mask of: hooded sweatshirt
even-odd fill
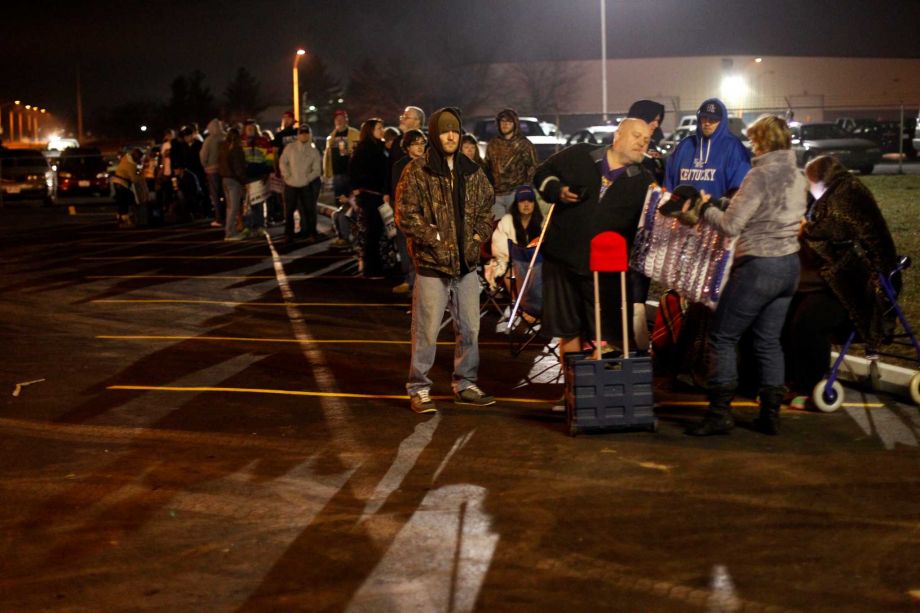
[[[487,144],[485,162],[492,172],[494,179],[495,193],[500,195],[511,193],[520,185],[531,183],[537,164],[537,159],[535,147],[520,131],[520,123],[517,113],[512,109],[503,109],[496,117],[496,129],[499,133]],[[509,139],[501,134],[499,130],[499,118],[504,115],[509,115],[513,118],[514,128]]]
[[[216,174],[219,172],[218,161],[218,154],[219,148],[225,137],[222,127],[221,122],[215,118],[208,123],[207,130],[208,134],[203,143],[199,154],[200,160],[205,172],[209,174]]]
[[[722,119],[712,136],[704,138],[698,110],[696,134],[683,140],[668,158],[665,176],[665,186],[670,192],[679,185],[691,185],[701,190],[705,190],[713,199],[718,199],[731,190],[738,188],[751,167],[750,155],[739,139],[730,132],[729,127],[728,114],[725,106],[718,98],[712,98],[703,102],[702,107],[710,103],[716,103],[721,109]]]

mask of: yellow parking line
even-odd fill
[[[261,279],[275,279],[275,275],[146,275],[141,274],[137,275],[88,275],[83,278],[96,280],[119,279],[186,279],[209,280],[238,280]],[[360,278],[353,275],[289,275],[288,280],[335,280],[358,279]]]
[[[392,307],[407,308],[412,304],[384,303],[352,303],[318,302],[313,303],[305,302],[288,303],[280,302],[249,302],[227,301],[193,300],[165,299],[138,299],[134,300],[124,299],[97,299],[90,302],[100,304],[191,304],[237,306],[263,306],[282,307],[295,306],[318,307]]]
[[[181,245],[208,245],[241,247],[240,243],[235,243],[225,242],[222,237],[210,240],[174,240],[152,241],[134,242],[126,240],[118,241],[87,241],[80,243],[81,245],[98,246],[158,246]],[[253,247],[261,246],[261,243],[252,243]]]
[[[124,385],[107,386],[107,389],[117,391],[151,391],[196,393],[205,392],[238,393],[300,396],[315,397],[328,397],[362,399],[409,400],[409,395],[394,395],[362,394],[338,392],[321,392],[252,388],[194,387],[156,386]],[[527,404],[553,404],[554,400],[508,397],[496,398],[497,401]],[[453,396],[432,396],[433,399],[448,400]]]
[[[173,340],[182,341],[207,341],[281,343],[314,344],[382,344],[405,345],[411,344],[411,340],[376,340],[354,339],[314,339],[302,341],[294,338],[265,338],[243,337],[203,336],[157,335],[98,335],[94,338],[105,340],[142,340],[169,341]],[[505,346],[509,343],[496,341],[480,341],[479,345]],[[443,346],[453,346],[455,341],[443,341],[436,344]]]
[[[86,256],[78,258],[79,260],[90,261],[109,261],[152,260],[190,260],[194,259],[215,260],[231,260],[250,259],[267,260],[272,257],[269,255],[141,255],[139,256]],[[289,255],[287,256],[278,256],[282,259],[294,260],[333,259],[347,260],[353,256],[344,257],[337,255],[313,255],[305,256]]]
[[[690,406],[709,406],[708,401],[703,400],[699,401],[670,401],[661,403],[657,406],[667,407]],[[841,407],[872,408],[881,408],[885,406],[883,403],[848,403],[844,402]],[[759,407],[758,403],[747,401],[732,401],[732,407]],[[793,409],[785,409],[800,412],[818,412],[816,411],[804,411]]]

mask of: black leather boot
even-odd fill
[[[755,429],[760,432],[770,435],[775,435],[779,434],[780,426],[780,407],[786,392],[786,388],[781,386],[774,387],[764,387],[759,391],[760,411],[759,416],[755,419],[753,424]]]
[[[708,396],[710,404],[709,409],[701,422],[687,429],[686,434],[694,436],[706,436],[728,434],[734,427],[735,423],[731,411],[731,404],[735,391],[735,386],[721,386],[708,390]]]

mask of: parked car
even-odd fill
[[[918,152],[920,152],[920,116],[919,114],[915,121],[915,128],[912,141],[913,149]]]
[[[84,148],[69,148],[62,152],[57,165],[57,192],[59,196],[90,193],[106,197],[110,192],[110,179],[105,159],[98,148]]]
[[[882,153],[897,153],[902,150],[907,158],[914,158],[918,154],[911,140],[914,133],[914,119],[905,121],[904,130],[902,134],[899,121],[887,121],[881,122],[873,121],[859,122],[851,132],[854,136],[875,142],[879,147]]]
[[[729,116],[729,130],[744,141],[746,137],[746,132],[747,126],[741,117]],[[667,138],[672,141],[674,134],[681,130],[687,130],[689,134],[695,132],[697,123],[695,114],[682,117],[675,131]],[[745,145],[750,148],[749,144]]]
[[[0,190],[4,199],[40,199],[46,204],[52,204],[55,191],[55,176],[48,161],[40,151],[25,149],[9,149],[0,147]]]
[[[695,125],[688,127],[680,127],[659,142],[659,147],[664,155],[671,152],[683,139],[695,133],[696,129]]]
[[[819,155],[834,155],[848,168],[858,170],[864,174],[871,174],[875,165],[881,161],[881,152],[877,144],[869,140],[855,137],[833,123],[793,123],[790,127],[792,134],[792,144],[795,151],[798,165],[803,166],[811,159]]]
[[[600,125],[583,128],[572,133],[566,141],[566,146],[579,143],[586,143],[596,145],[608,145],[612,143],[613,138],[618,126],[614,125]]]
[[[534,144],[538,159],[542,161],[566,145],[565,139],[557,135],[547,135],[538,118],[530,117],[520,117],[519,122],[521,133]],[[480,152],[485,157],[485,148],[488,142],[497,135],[497,126],[494,118],[478,120],[474,123],[473,133],[479,142]]]

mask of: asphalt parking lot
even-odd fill
[[[105,201],[75,201],[45,208],[23,202],[0,209],[0,337],[0,485],[3,544],[0,607],[5,610],[181,610],[518,611],[895,611],[920,610],[920,410],[895,398],[848,388],[845,409],[831,414],[785,411],[781,436],[768,438],[749,429],[755,403],[738,398],[741,425],[730,436],[693,440],[682,431],[706,406],[699,394],[671,392],[665,380],[655,382],[659,431],[568,436],[557,404],[562,391],[558,365],[545,344],[512,358],[497,313],[482,320],[480,385],[499,400],[489,408],[455,407],[448,398],[452,351],[447,327],[432,376],[441,412],[423,417],[410,412],[403,385],[409,362],[409,298],[390,293],[391,282],[356,279],[353,257],[322,243],[283,251],[272,238],[227,244],[205,223],[118,232]]]

